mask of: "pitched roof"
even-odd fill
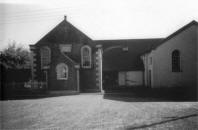
[[[198,25],[198,22],[194,20],[184,26],[173,33],[167,37],[163,40],[162,41],[161,43],[154,48],[155,49],[159,46],[172,38],[176,36],[190,27],[194,25],[198,26],[196,25]]]
[[[66,20],[64,20],[61,22],[56,26],[42,38],[35,44],[38,45],[39,45],[47,43],[64,43],[68,42],[72,43],[76,42],[74,43],[79,43],[79,41],[84,41],[86,43],[92,40],[89,37],[79,30]]]
[[[144,68],[142,60],[141,61],[140,56],[143,52],[148,51],[157,46],[162,40],[163,39],[160,38],[156,39],[134,39],[116,40],[96,40],[95,43],[97,44],[101,44],[103,47],[103,70],[106,71],[120,71],[139,70],[143,70]],[[123,51],[122,47],[128,47],[128,51]]]
[[[38,46],[47,45],[69,44],[72,44],[72,48],[80,48],[81,44],[88,44],[93,47],[95,46],[93,41],[85,34],[79,30],[65,19],[56,26],[42,38],[34,45]],[[72,60],[77,63],[80,63],[80,57],[76,51],[78,49],[74,49],[75,52],[74,53],[70,54],[68,52],[67,57],[68,57]],[[75,53],[75,56],[74,54]]]

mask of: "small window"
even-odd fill
[[[81,49],[81,64],[83,68],[91,68],[91,48],[88,46],[83,46]]]
[[[62,63],[60,64],[58,64],[56,68],[57,78],[57,80],[67,80],[68,78],[68,66],[66,64]]]
[[[59,47],[61,51],[61,52],[66,53],[70,53],[72,48],[72,45],[70,44],[60,44]]]
[[[49,66],[50,61],[51,57],[51,52],[49,47],[42,47],[40,51],[41,57],[41,68],[43,68]]]
[[[174,50],[172,53],[172,72],[180,72],[181,71],[180,60],[180,54],[179,50]]]
[[[149,57],[149,64],[152,65],[152,57]]]

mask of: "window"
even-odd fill
[[[68,66],[66,64],[62,63],[61,63],[57,65],[56,70],[57,76],[57,80],[67,80],[68,78]]]
[[[180,72],[181,71],[180,64],[180,54],[179,50],[174,50],[172,53],[172,72]]]
[[[86,45],[87,46],[83,46],[81,49],[81,64],[83,68],[91,68],[91,48],[90,47]]]
[[[49,67],[48,66],[50,62],[51,54],[50,48],[48,47],[42,47],[40,51],[42,52],[40,52],[41,54],[41,68]]]
[[[66,53],[70,53],[72,48],[72,45],[70,44],[61,44],[59,45],[61,52]]]
[[[149,57],[149,64],[152,65],[152,57]]]

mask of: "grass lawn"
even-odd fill
[[[81,94],[79,95],[75,95],[34,99],[15,100],[1,101],[1,111],[0,115],[1,129],[57,129],[80,129],[84,130],[91,129],[198,129],[198,102],[160,102],[144,101],[143,99],[135,98],[129,101],[113,99],[103,98],[103,95],[97,94]]]

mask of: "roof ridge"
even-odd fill
[[[198,24],[198,22],[195,20],[190,21],[195,24]]]
[[[198,23],[198,22],[194,20],[192,20],[192,21],[180,28],[166,37],[159,45],[154,48],[155,49],[160,46],[165,42],[169,40],[175,36],[179,34],[193,25],[196,25],[197,27]]]
[[[56,28],[62,24],[65,20],[63,20],[57,24],[50,29],[50,31],[48,31],[48,32],[43,35],[45,36],[42,36],[36,43],[35,41],[35,45],[39,45],[37,44],[41,41],[54,30],[56,29],[54,28]]]
[[[64,19],[65,20],[63,20],[57,24],[57,25],[52,27],[49,32],[45,33],[45,35],[40,38],[35,44],[36,45],[40,44],[41,41],[54,31],[55,31],[56,27],[57,29],[58,27],[63,25],[66,24],[69,26],[71,26],[74,30],[78,30],[76,31],[83,35],[88,39],[91,41],[93,41],[89,36],[80,30],[71,23],[68,21]]]
[[[66,22],[71,26],[82,34],[90,40],[92,40],[93,41],[91,37],[86,34],[76,27],[71,23],[68,21],[63,20]]]
[[[93,40],[94,42],[101,41],[126,41],[129,40],[127,41],[132,40],[161,40],[165,38],[135,38],[133,39],[107,39],[97,40]]]

